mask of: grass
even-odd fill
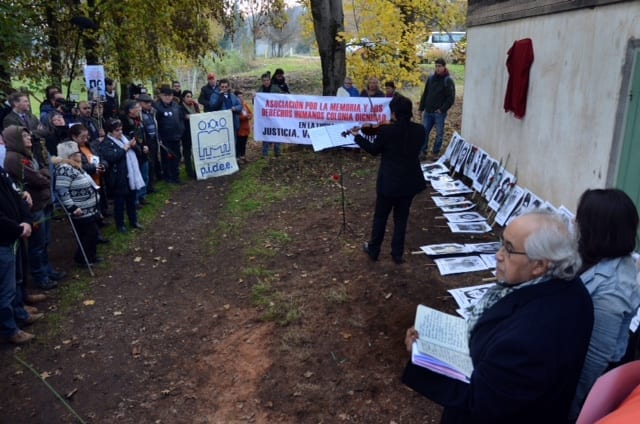
[[[342,287],[337,289],[333,288],[327,293],[325,294],[325,298],[329,303],[336,304],[343,304],[348,303],[351,299],[347,292],[346,288]]]
[[[260,75],[266,72],[274,73],[275,69],[282,68],[285,72],[285,77],[287,73],[308,74],[306,73],[315,74],[321,80],[321,64],[319,56],[290,56],[292,57],[280,58],[268,58],[258,59],[255,61],[251,70],[244,74],[244,76],[251,76],[256,74]]]
[[[248,216],[271,204],[285,199],[292,189],[284,185],[276,186],[265,186],[261,180],[261,176],[269,161],[255,161],[243,168],[231,185],[226,201],[225,206],[217,227],[210,235],[208,240],[210,248],[214,251],[219,247],[220,241],[225,237],[236,235]]]
[[[282,293],[275,291],[269,283],[266,282],[257,284],[252,287],[252,300],[255,305],[263,309],[262,318],[265,321],[273,321],[279,325],[284,326],[297,322],[301,316],[300,306],[291,298],[287,299]]]

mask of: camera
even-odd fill
[[[76,101],[72,100],[68,100],[61,98],[59,98],[55,100],[55,105],[56,107],[60,107],[64,113],[70,113],[73,109],[78,107],[78,103]]]

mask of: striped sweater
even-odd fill
[[[61,202],[66,210],[71,214],[74,219],[81,220],[95,219],[98,214],[98,195],[90,176],[82,170],[71,165],[69,161],[62,160],[58,160],[55,167],[55,189]],[[82,209],[83,214],[79,216],[72,215],[78,209]]]

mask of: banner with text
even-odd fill
[[[254,140],[259,141],[304,144],[312,144],[308,129],[340,123],[353,123],[354,126],[366,123],[376,123],[390,119],[389,103],[392,98],[372,98],[295,95],[263,93],[256,93],[254,100]]]
[[[199,180],[227,175],[237,172],[238,168],[235,153],[235,139],[232,114],[229,110],[188,115],[192,140],[192,150],[197,178]]]

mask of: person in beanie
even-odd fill
[[[67,141],[57,144],[57,156],[53,160],[55,167],[55,189],[61,204],[71,217],[79,239],[80,244],[74,256],[75,263],[80,266],[85,266],[87,261],[92,264],[103,261],[97,254],[98,227],[97,222],[99,217],[98,204],[99,203],[97,186],[89,174],[85,172],[82,166],[82,154],[77,143],[73,141]],[[86,255],[86,261],[83,254],[82,249]]]

